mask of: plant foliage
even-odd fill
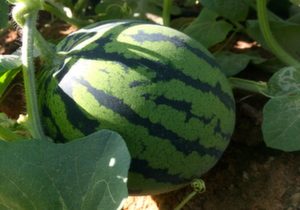
[[[57,210],[68,209],[80,209],[84,210],[99,209],[118,209],[122,200],[127,197],[127,185],[126,183],[130,157],[123,139],[117,134],[108,130],[104,130],[66,144],[55,144],[49,141],[35,140],[24,140],[12,142],[0,142],[0,150],[1,154],[0,163],[0,209],[26,210],[33,209],[53,209]]]

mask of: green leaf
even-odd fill
[[[265,143],[269,147],[289,152],[294,151],[300,151],[300,143],[299,139],[300,129],[300,94],[296,94],[294,95],[285,95],[280,97],[276,97],[269,100],[265,106],[263,112],[264,119],[263,120],[262,129]]]
[[[134,14],[134,17],[142,18],[146,18],[148,14],[153,14],[159,16],[161,16],[163,7],[163,1],[151,0],[138,0],[140,1],[132,0],[122,0],[124,1],[116,0],[102,0],[96,5],[95,9],[95,13],[97,13],[103,19],[129,18],[131,18]],[[175,4],[173,4],[171,10],[171,14],[174,15],[178,15],[182,12],[180,7]]]
[[[1,102],[1,98],[4,94],[6,90],[10,84],[16,76],[22,69],[20,68],[15,68],[17,69],[13,69],[5,72],[1,74],[0,72],[0,100]]]
[[[271,78],[268,83],[269,94],[273,96],[280,96],[290,94],[300,93],[300,71],[296,69],[293,67],[284,67],[274,74]]]
[[[93,210],[99,209],[112,210],[119,209],[123,199],[127,197],[127,187],[126,183],[129,166],[130,157],[125,143],[117,133],[107,130],[103,130],[90,135],[84,138],[80,139],[64,144],[57,144],[51,143],[45,140],[41,140],[6,142],[0,142],[0,209],[27,210],[40,210],[44,209],[63,210]]]
[[[163,1],[153,0],[138,0],[140,1],[132,0],[126,0],[130,2],[132,1],[137,2],[137,6],[134,12],[137,13],[139,13],[142,17],[145,16],[146,13],[149,13],[154,14],[160,16],[162,15],[163,5]],[[178,6],[175,1],[174,1],[171,7],[171,9],[170,13],[173,15],[178,15],[182,13],[181,9],[182,8]]]
[[[6,28],[8,24],[8,17],[9,13],[8,6],[8,2],[5,0],[0,0],[0,6],[1,4],[0,9],[0,29],[2,28]]]
[[[95,13],[96,13],[101,16],[102,16],[102,19],[115,19],[128,17],[130,16],[132,11],[127,2],[128,1],[110,0],[104,0],[97,4],[95,8]]]
[[[280,69],[284,67],[286,66],[278,59],[279,58],[273,57],[271,58],[270,58],[262,63],[261,63],[256,66],[260,69],[265,70],[263,71],[271,73],[273,74],[277,72],[279,68]]]
[[[0,74],[7,71],[20,67],[22,64],[21,59],[19,55],[0,55]]]
[[[300,59],[300,43],[299,39],[300,35],[300,24],[297,24],[285,21],[277,22],[279,21],[270,21],[271,30],[276,39],[282,47],[294,57],[298,59]],[[250,20],[252,21],[247,21],[246,31],[251,37],[261,43],[264,48],[268,49],[268,48],[266,44],[260,31],[258,21]]]
[[[185,27],[184,33],[192,37],[198,41],[207,48],[208,48],[220,42],[224,41],[228,33],[232,30],[233,26],[225,21],[223,20],[217,20],[218,15],[214,12],[208,9],[204,8],[200,13],[198,17],[186,28]]]
[[[239,54],[228,51],[222,51],[222,52],[215,54],[216,59],[219,64],[220,65],[223,72],[227,76],[232,76],[237,74],[246,68],[247,66],[251,61],[256,64],[262,63],[262,62],[266,60],[262,58],[258,55],[253,53],[252,54],[248,53],[239,53]]]
[[[21,70],[21,64],[22,66],[21,60],[19,55],[0,55],[0,98],[2,97],[5,91],[9,85],[15,77]]]
[[[180,31],[182,31],[188,26],[189,26],[194,19],[195,18],[189,17],[180,17],[178,18],[177,18],[171,21],[171,27]]]
[[[135,1],[137,5],[136,6],[133,12],[137,14],[138,16],[138,17],[142,18],[146,17],[146,14],[149,13],[157,15],[161,15],[162,13],[162,0],[161,2],[154,0],[138,0],[140,1]]]
[[[291,23],[300,24],[300,12],[297,13],[289,18],[287,21]],[[300,8],[299,9],[300,11]]]
[[[294,4],[296,6],[300,7],[300,0],[290,0],[290,2]]]
[[[5,113],[0,112],[0,126],[4,128],[12,128],[16,125],[16,121],[9,118],[8,117]]]
[[[248,1],[250,0],[201,0],[201,4],[202,4],[206,7],[214,11],[218,14],[233,21],[241,21],[245,20],[248,14],[249,10]]]

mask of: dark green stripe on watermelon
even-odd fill
[[[153,100],[155,104],[159,105],[163,105],[162,104],[173,108],[174,109],[183,111],[186,113],[186,117],[185,122],[187,123],[191,118],[195,118],[199,120],[204,124],[206,125],[210,123],[215,116],[213,116],[210,118],[209,118],[202,116],[198,116],[192,113],[191,112],[192,108],[192,104],[189,102],[177,100],[172,99],[174,100],[169,99],[162,95],[150,100]],[[149,96],[145,96],[143,97],[148,98],[151,96],[147,95]]]
[[[57,81],[61,81],[62,79],[68,71],[78,60],[77,58],[73,58],[71,59],[65,64],[53,75]]]
[[[161,81],[167,81],[173,79],[177,79],[185,83],[186,85],[191,86],[204,92],[210,92],[220,99],[229,110],[235,110],[235,104],[231,96],[227,93],[222,91],[221,85],[218,83],[214,86],[212,86],[199,80],[196,80],[184,74],[179,70],[170,64],[166,64],[153,61],[149,59],[143,58],[137,59],[131,58],[127,58],[123,55],[116,52],[114,53],[109,53],[104,50],[104,47],[97,47],[100,46],[104,46],[113,40],[112,37],[112,34],[97,41],[97,45],[94,47],[86,49],[82,49],[82,51],[77,51],[70,54],[76,58],[82,58],[96,60],[100,58],[103,60],[111,60],[132,68],[136,68],[139,66],[145,66],[150,69],[156,71],[156,77],[152,81],[153,83]],[[66,67],[65,71],[61,71],[62,76],[66,73],[67,69]],[[119,44],[122,45],[122,43]]]
[[[214,133],[220,135],[221,135],[224,140],[230,140],[231,136],[231,134],[223,132],[221,127],[221,123],[219,118],[217,121],[217,123],[214,129]]]
[[[59,142],[65,143],[63,142],[65,142],[65,138],[62,134],[58,125],[56,124],[55,119],[54,120],[51,112],[51,111],[47,106],[43,106],[42,109],[42,114],[45,119],[50,120],[51,126],[54,126],[55,130],[56,130],[55,135],[55,137],[54,142],[58,143]],[[50,133],[46,131],[47,135],[48,134]],[[53,134],[52,135],[53,137]]]
[[[148,163],[146,160],[142,160],[137,158],[133,158],[132,160],[132,164],[130,166],[131,171],[135,172],[136,173],[143,174],[144,178],[149,179],[153,179],[159,182],[163,183],[182,184],[188,182],[188,179],[180,177],[179,175],[173,175],[169,174],[167,169],[160,169],[152,168]]]
[[[64,42],[61,42],[58,47],[58,51],[59,50],[63,49],[63,51],[68,51],[70,50],[77,45],[87,40],[96,35],[98,30],[107,30],[113,26],[110,24],[105,25],[102,24],[100,25],[96,23],[97,24],[94,24],[85,28],[86,30],[89,29],[88,34],[86,31],[78,32],[71,34],[64,39]],[[113,25],[114,29],[115,30],[121,30],[127,27],[129,27],[135,25],[136,25],[142,22],[137,21],[135,22],[123,22],[123,25],[121,21]],[[98,26],[97,32],[92,30],[95,26]],[[143,21],[143,24],[147,24],[147,23]]]
[[[140,30],[134,35],[132,35],[132,38],[136,41],[142,44],[147,41],[152,42],[159,42],[164,41],[169,42],[175,45],[176,47],[181,48],[183,47],[186,48],[195,54],[201,59],[205,60],[208,63],[214,68],[216,67],[219,68],[219,66],[215,60],[199,49],[197,48],[195,48],[189,45],[181,39],[175,36],[170,37],[163,34],[157,33],[145,33],[144,31]]]
[[[130,165],[130,170],[132,173],[143,174],[143,178],[148,179],[154,180],[158,182],[168,184],[172,186],[173,185],[181,185],[190,181],[188,179],[180,177],[180,175],[173,175],[169,174],[167,169],[160,169],[152,168],[148,163],[146,160],[136,159],[138,158],[132,158],[132,163],[134,163]],[[129,189],[130,193],[137,194],[143,191],[136,188],[132,188],[134,189]]]
[[[113,111],[121,116],[125,118],[131,123],[135,125],[140,125],[147,129],[148,129],[149,135],[161,138],[163,140],[169,141],[172,140],[170,143],[175,146],[178,151],[183,153],[183,154],[187,155],[194,151],[198,153],[198,154],[202,156],[207,154],[214,157],[219,158],[223,152],[213,148],[206,148],[197,142],[190,141],[182,138],[172,131],[167,129],[163,126],[159,124],[152,123],[149,119],[143,118],[139,115],[120,99],[108,94],[101,90],[93,87],[86,81],[82,79],[78,80],[79,79],[73,79],[87,88],[89,93],[91,93],[94,97],[100,104]],[[64,87],[65,92],[72,96],[72,88],[66,88],[68,85]],[[75,122],[74,121],[70,119],[71,122]]]
[[[82,32],[84,33],[78,33],[74,34],[71,36],[66,38],[66,40],[60,47],[64,49],[65,51],[69,51],[70,50],[74,47],[80,43],[82,43],[82,42],[87,40],[91,38],[91,36],[93,36],[97,34],[96,32],[90,33],[86,33]]]
[[[54,95],[58,96],[60,97],[60,101],[64,104],[65,110],[63,110],[67,117],[69,122],[72,122],[73,127],[81,131],[84,135],[88,135],[96,131],[96,128],[99,127],[99,122],[91,117],[88,116],[88,113],[79,107],[74,100],[67,95],[66,91],[62,90],[59,86],[51,84],[49,80],[43,84],[45,89],[50,90],[49,88],[56,87],[52,91]],[[57,120],[54,118],[50,108],[46,105],[41,107],[42,115],[48,118],[56,129],[55,141],[65,142],[66,137],[61,130],[60,126],[57,124]],[[77,62],[73,59],[66,65],[64,65],[64,69]],[[41,99],[47,103],[47,99],[49,101],[49,97],[44,97]],[[58,82],[52,79],[52,83],[56,83]]]
[[[63,91],[61,88],[57,88],[55,94],[59,95],[60,96],[62,101],[63,101],[66,108],[66,114],[69,121],[72,122],[72,125],[79,130],[85,135],[91,134],[91,133],[95,132],[97,127],[99,127],[99,121],[96,120],[91,117],[89,119],[88,113],[87,113],[76,104],[75,101],[66,94],[66,90]],[[65,137],[61,138],[64,139]]]

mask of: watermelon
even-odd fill
[[[132,158],[128,180],[128,189],[131,194],[157,194],[177,189],[188,184],[194,179],[199,177],[215,165],[229,143],[234,128],[235,118],[235,105],[231,89],[226,78],[221,72],[219,67],[212,55],[199,43],[181,32],[167,27],[151,23],[134,20],[122,20],[98,23],[79,30],[71,34],[60,42],[56,47],[58,60],[53,61],[52,67],[45,70],[39,78],[39,102],[43,125],[47,135],[57,141],[66,142],[89,134],[101,129],[110,129],[116,131],[122,135],[126,142]]]

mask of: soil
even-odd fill
[[[235,92],[237,111],[236,128],[231,143],[221,159],[215,167],[202,177],[206,184],[206,192],[197,195],[182,209],[187,210],[221,210],[225,209],[232,210],[300,210],[300,152],[287,153],[267,148],[264,144],[261,131],[262,117],[262,109],[267,99],[261,96],[246,92]],[[182,201],[185,196],[192,192],[192,187],[187,187],[180,190],[164,194],[153,196],[130,196],[126,201],[122,210],[171,210]],[[5,98],[0,105],[0,111],[7,113],[10,117],[15,118],[21,113],[25,111],[22,83],[22,79],[20,75],[11,86]],[[0,54],[10,54],[20,46],[19,34],[14,27],[1,33],[0,40]],[[50,28],[46,25],[41,25],[41,30],[46,37],[55,40],[64,36],[74,29],[62,23],[54,22]],[[248,73],[251,69],[251,75],[257,75],[261,79],[269,75],[261,75],[261,71],[249,68]],[[247,71],[241,76],[247,76]]]

